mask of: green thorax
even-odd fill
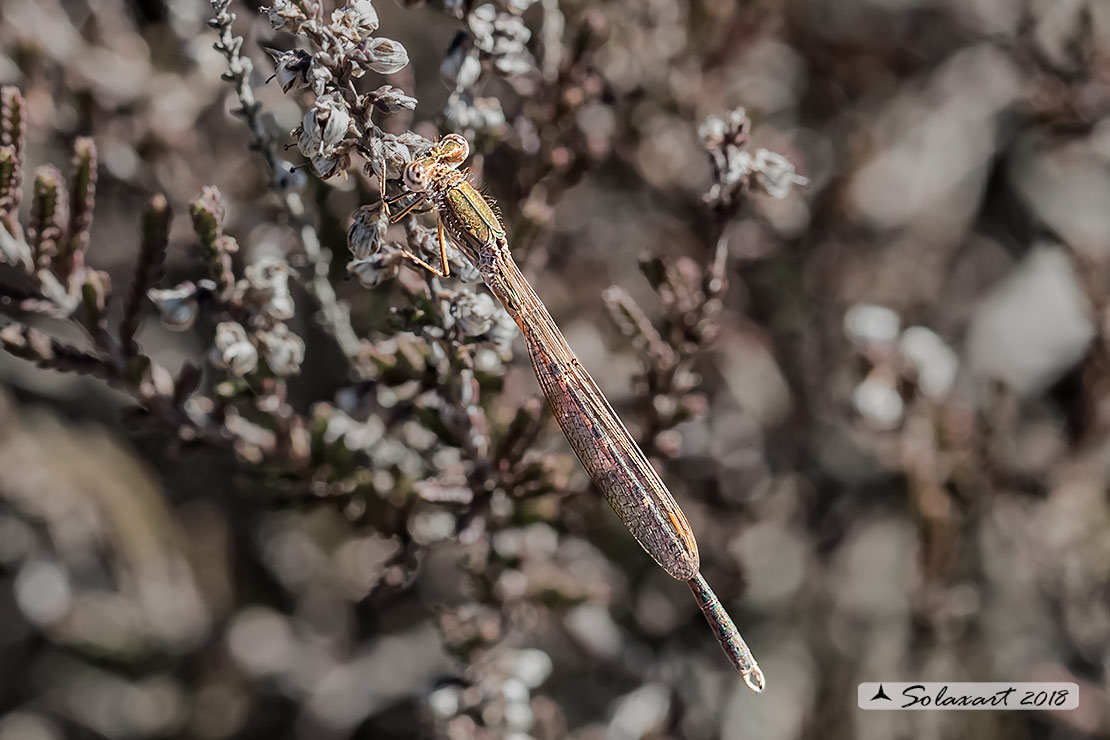
[[[491,246],[497,241],[505,237],[504,229],[490,204],[466,178],[463,173],[450,172],[435,183],[435,199],[444,219],[444,223],[456,241],[467,242],[474,247]]]

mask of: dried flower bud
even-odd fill
[[[314,59],[308,70],[306,77],[308,85],[318,97],[325,95],[326,87],[335,78],[327,65],[320,63]]]
[[[330,28],[337,35],[357,43],[369,38],[379,25],[378,15],[372,4],[371,0],[352,0],[354,1],[333,12],[331,17],[332,23]]]
[[[348,135],[351,122],[350,114],[341,96],[337,93],[329,93],[318,98],[311,109],[305,115],[302,122],[302,132],[297,143],[301,151],[307,158],[327,154],[341,143]]]
[[[476,293],[467,291],[457,294],[451,308],[451,312],[455,319],[460,330],[467,336],[479,336],[489,331],[495,321],[497,312],[497,306],[491,296],[485,293]]]
[[[723,183],[731,187],[737,187],[742,185],[753,171],[753,158],[751,153],[746,150],[729,150],[726,156],[726,167],[724,171]]]
[[[808,179],[802,176],[797,175],[793,164],[782,155],[762,148],[756,150],[752,168],[756,175],[756,181],[765,192],[778,199],[785,198],[791,191],[795,185],[802,186],[808,184]]]
[[[928,398],[938,401],[943,400],[954,385],[959,367],[959,357],[939,336],[929,329],[921,326],[907,328],[899,340],[899,349],[915,370],[917,385]]]
[[[296,84],[307,84],[309,71],[313,66],[313,61],[311,55],[304,51],[299,49],[284,51],[271,48],[264,49],[271,55],[275,64],[275,75],[283,91],[287,92]]]
[[[370,288],[375,288],[387,280],[394,278],[398,274],[400,266],[400,260],[394,250],[389,250],[370,255],[364,258],[352,260],[347,266],[348,273],[355,275],[363,287]]]
[[[152,289],[147,292],[148,297],[158,310],[164,325],[168,328],[175,331],[185,331],[191,328],[195,322],[199,308],[197,286],[191,282],[184,282],[171,289]]]
[[[70,204],[71,210],[67,236],[53,264],[58,276],[70,284],[80,281],[80,272],[85,263],[85,254],[88,248],[95,204],[97,181],[97,147],[91,138],[80,137],[73,143],[72,173],[70,180]]]
[[[508,360],[511,356],[511,347],[519,331],[517,325],[507,311],[496,312],[494,325],[489,330],[489,336],[502,358]]]
[[[225,369],[234,376],[241,377],[255,370],[258,363],[258,352],[248,338],[246,331],[243,326],[236,322],[230,321],[219,323],[216,328],[214,345],[208,356],[213,365]]]
[[[518,46],[522,46],[530,40],[531,32],[524,23],[522,19],[514,15],[506,13],[499,13],[492,25],[499,38],[495,44],[494,53],[498,53],[498,45],[507,42],[511,42],[510,47],[514,49]]]
[[[844,318],[844,329],[847,336],[853,343],[865,350],[871,347],[880,346],[889,347],[896,341],[901,332],[901,318],[896,312],[884,306],[864,303],[859,303],[850,307],[846,312]]]
[[[285,324],[279,323],[269,330],[257,333],[256,337],[265,362],[272,373],[279,376],[286,376],[298,373],[304,359],[305,347],[303,340],[298,336],[290,331]]]
[[[262,313],[274,319],[285,320],[293,317],[295,313],[294,301],[290,292],[288,265],[284,260],[267,255],[245,268],[241,289],[245,301]]]
[[[808,183],[807,179],[796,174],[794,166],[783,155],[761,148],[753,152],[748,151],[750,122],[743,108],[737,108],[729,113],[726,119],[710,115],[699,127],[699,135],[710,157],[715,181],[706,197],[707,202],[725,205],[734,202],[734,196],[749,186],[754,176],[755,184],[773,197],[781,199],[787,196],[796,185],[804,185]]]
[[[494,61],[494,67],[503,77],[518,77],[526,74],[536,67],[535,62],[530,53],[522,47],[501,53]]]
[[[742,148],[747,145],[751,123],[743,106],[728,112],[725,119],[712,115],[708,116],[699,128],[698,132],[704,146],[709,149],[720,148],[726,146]]]
[[[298,6],[291,0],[275,0],[274,4],[268,7],[264,6],[260,8],[261,12],[266,12],[270,23],[274,30],[279,30],[291,25],[291,30],[296,31],[307,18]]]
[[[477,267],[468,259],[464,258],[458,250],[448,243],[448,256],[452,270],[452,276],[457,280],[462,283],[475,285],[483,282],[481,273]],[[431,250],[433,254],[437,250]],[[438,241],[438,237],[434,237]]]
[[[497,9],[493,4],[487,3],[474,9],[467,18],[467,23],[475,39],[476,46],[484,51],[492,51],[493,45],[494,23],[497,18]]]
[[[466,486],[464,482],[458,482],[435,477],[414,483],[414,490],[421,499],[434,503],[451,503],[465,505],[471,503],[474,497],[473,490]]]
[[[389,222],[388,217],[379,204],[360,206],[355,213],[353,223],[348,231],[347,240],[349,250],[355,260],[362,260],[378,252],[387,230]]]
[[[405,131],[396,135],[386,134],[387,140],[394,140],[399,144],[409,149],[414,154],[422,154],[429,150],[434,142],[412,131]]]
[[[384,156],[389,165],[397,168],[399,174],[404,165],[413,160],[413,154],[411,148],[411,143],[406,142],[406,137],[389,134],[385,134],[381,138]]]
[[[460,90],[472,87],[477,81],[481,73],[481,65],[472,36],[465,32],[458,32],[452,41],[441,63],[440,70],[441,77],[448,86]]]
[[[418,99],[407,95],[401,90],[391,85],[383,85],[368,95],[376,109],[383,113],[392,113],[403,109],[414,110]]]
[[[351,57],[367,68],[379,74],[393,74],[399,71],[407,65],[409,61],[407,50],[398,42],[389,38],[378,37],[363,43],[359,48],[361,55]]]
[[[502,129],[506,121],[505,116],[498,99],[492,97],[473,99],[467,93],[453,97],[444,108],[444,115],[451,127],[456,130],[476,132],[496,132]]]
[[[86,320],[89,326],[102,330],[106,325],[106,310],[108,299],[111,294],[111,280],[107,272],[96,270],[87,270],[84,275],[84,282],[81,288],[82,301],[86,314]]]
[[[723,145],[727,131],[727,127],[724,120],[714,115],[710,115],[698,126],[698,135],[703,145],[708,149],[717,148]]]
[[[370,168],[377,176],[399,177],[403,166],[412,160],[414,151],[425,151],[431,143],[409,131],[405,134],[399,135],[387,134],[371,139],[370,144],[371,156],[368,162]],[[383,160],[386,166],[385,173],[381,172]]]
[[[312,157],[310,161],[314,171],[322,179],[327,179],[347,170],[350,164],[351,159],[349,153],[343,152],[343,153],[332,155],[324,155]]]
[[[883,430],[895,429],[901,424],[904,414],[904,402],[891,377],[880,369],[876,369],[855,388],[852,394],[852,402],[859,414],[876,429]]]

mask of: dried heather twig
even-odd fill
[[[97,151],[94,141],[86,137],[79,137],[73,144],[72,176],[69,194],[70,216],[65,240],[58,247],[58,253],[53,261],[55,271],[62,283],[68,286],[73,278],[80,280],[84,265],[84,256],[88,247],[95,199],[97,176]]]
[[[119,329],[120,343],[125,356],[132,357],[139,351],[134,337],[142,318],[143,310],[148,300],[147,293],[160,277],[167,250],[172,213],[164,196],[156,195],[148,204],[143,215],[140,248],[130,289]]]
[[[206,187],[200,196],[191,205],[191,215],[195,233],[199,239],[202,255],[206,262],[211,276],[216,286],[216,297],[222,301],[228,301],[234,289],[235,281],[231,255],[239,249],[234,239],[223,234],[224,209],[220,192],[216,187]]]
[[[233,86],[241,106],[235,111],[245,119],[251,134],[250,148],[263,156],[270,174],[270,187],[280,196],[282,204],[292,223],[296,225],[310,271],[301,281],[320,307],[319,321],[328,333],[334,337],[341,351],[348,360],[354,374],[362,378],[368,374],[363,344],[353,330],[348,309],[337,297],[329,279],[331,251],[321,245],[317,231],[307,220],[303,203],[295,187],[304,180],[289,163],[278,156],[274,140],[265,123],[261,105],[255,97],[249,77],[254,65],[249,58],[242,55],[243,38],[234,34],[231,28],[236,16],[228,10],[232,0],[210,0],[215,16],[208,24],[220,34],[215,46],[228,60],[228,70],[222,77]]]
[[[11,236],[18,237],[18,213],[22,195],[22,163],[25,127],[24,101],[21,94],[17,88],[3,85],[0,89],[0,225],[3,225]]]
[[[28,229],[28,241],[32,250],[32,257],[35,271],[44,271],[50,268],[52,259],[57,253],[58,245],[64,238],[69,216],[68,201],[62,175],[55,167],[49,165],[39,168],[33,181],[30,223]]]

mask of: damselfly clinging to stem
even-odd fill
[[[427,154],[408,163],[403,170],[404,193],[388,200],[383,197],[383,206],[413,195],[418,200],[391,217],[396,221],[425,200],[430,202],[437,214],[441,270],[406,252],[408,258],[441,276],[449,275],[445,231],[479,271],[484,281],[517,324],[525,340],[534,372],[560,427],[588,473],[636,539],[670,576],[687,582],[726,653],[751,689],[762,692],[765,679],[742,636],[701,574],[697,543],[683,512],[587,371],[583,368],[544,305],[513,261],[504,229],[489,202],[473,186],[459,168],[470,152],[464,137],[452,133],[439,140]]]

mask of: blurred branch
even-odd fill
[[[147,294],[160,277],[166,256],[172,213],[164,196],[156,195],[149,203],[143,214],[140,248],[134,275],[119,330],[121,345],[125,355],[131,357],[139,351],[133,338],[142,318],[143,309],[148,303]]]

